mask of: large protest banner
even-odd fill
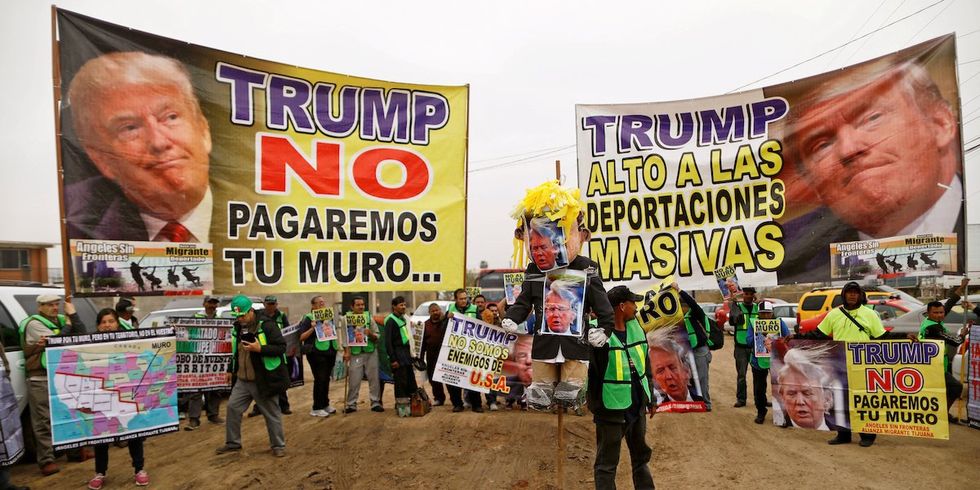
[[[464,280],[466,151],[468,87],[388,82],[302,68],[207,48],[138,31],[58,9],[56,77],[59,81],[59,155],[63,173],[64,214],[72,257],[70,270],[74,294],[198,294],[207,288],[219,293],[275,294],[296,291],[342,291],[439,290]]]
[[[52,442],[55,450],[69,449],[85,445],[114,442],[178,431],[176,338],[172,326],[124,331],[49,337],[46,351]]]
[[[943,366],[943,344],[934,340],[910,341],[849,342],[799,340],[778,340],[773,343],[771,377],[774,399],[774,424],[823,430],[849,429],[857,432],[940,439],[949,439]]]
[[[953,270],[963,271],[964,183],[954,35],[947,35],[864,63],[788,83],[709,98],[657,103],[576,106],[578,181],[586,206],[586,225],[592,234],[587,255],[597,262],[607,287],[624,284],[633,288],[645,281],[677,274],[679,283],[689,289],[710,289],[716,286],[712,271],[733,265],[742,284],[757,286],[830,280],[830,243],[930,233],[959,237]]]
[[[447,330],[433,375],[434,381],[482,393],[488,393],[492,390],[506,395],[510,390],[507,379],[503,374],[505,361],[512,360],[515,364],[513,370],[515,378],[520,378],[524,375],[516,364],[525,360],[518,361],[514,355],[519,336],[505,331],[499,327],[461,315],[456,315],[448,320]],[[525,366],[526,376],[530,376],[529,366]]]
[[[180,392],[198,392],[230,389],[229,367],[232,354],[232,320],[223,318],[192,318],[176,317],[169,320],[174,329],[177,342],[176,348],[178,381],[176,381]]]

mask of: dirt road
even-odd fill
[[[215,455],[213,450],[224,442],[224,427],[204,422],[200,431],[170,434],[146,440],[146,458],[153,488],[196,489],[214,488],[389,489],[548,489],[555,488],[557,416],[515,411],[452,414],[448,407],[438,407],[425,418],[398,419],[393,412],[393,389],[388,385],[385,394],[386,413],[367,411],[365,382],[359,412],[322,419],[309,416],[311,385],[289,391],[295,414],[285,417],[288,457],[280,460],[270,455],[263,418],[246,419],[243,428],[245,451],[238,455]],[[952,426],[949,442],[884,436],[871,448],[828,445],[831,433],[777,427],[753,424],[754,408],[733,408],[735,378],[731,347],[716,352],[711,367],[711,390],[716,410],[701,414],[658,414],[649,426],[648,440],[654,447],[652,469],[659,488],[975,488],[980,480],[980,431],[961,426]],[[565,489],[593,488],[594,431],[591,417],[566,417]],[[34,465],[19,465],[12,471],[14,482],[34,488],[83,488],[94,472],[94,462],[63,463],[61,473],[43,479]],[[132,488],[132,471],[126,449],[111,448],[108,488]],[[628,473],[628,454],[624,449],[618,474],[619,488],[632,488]],[[333,406],[340,408],[344,383],[331,384]]]

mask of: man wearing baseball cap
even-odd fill
[[[226,417],[226,443],[215,451],[218,455],[242,450],[241,433],[242,415],[253,399],[266,422],[273,456],[285,457],[285,439],[277,396],[289,386],[289,378],[285,357],[286,343],[274,319],[260,318],[252,307],[252,301],[244,295],[237,295],[230,304],[231,313],[236,319],[232,331],[232,360],[229,371],[233,380],[233,388],[227,404]]]
[[[135,307],[135,299],[131,298],[121,297],[115,306],[115,310],[118,316],[118,323],[123,330],[133,330],[138,327],[138,320],[134,317]]]
[[[263,301],[265,307],[262,311],[258,312],[260,319],[267,318],[274,320],[281,331],[289,324],[286,313],[278,309],[278,301],[276,296],[272,295],[266,295]],[[287,393],[288,390],[284,390],[278,397],[278,401],[282,415],[292,415]],[[296,358],[295,352],[288,352],[288,345],[287,348],[287,366],[291,371],[291,366],[298,362]],[[248,417],[254,417],[261,414],[254,404],[252,410],[248,413]]]
[[[735,333],[734,355],[737,375],[736,392],[736,399],[735,408],[746,406],[747,392],[746,376],[751,355],[752,344],[748,336],[748,330],[758,317],[758,305],[755,301],[756,291],[754,287],[743,287],[742,292],[742,300],[738,301],[736,295],[732,295],[729,313],[729,323],[733,326]]]
[[[71,302],[65,302],[65,311],[67,317],[58,313],[61,297],[51,294],[41,294],[36,299],[38,313],[27,318],[19,325],[20,342],[23,350],[28,380],[28,398],[35,441],[36,458],[43,475],[47,476],[58,472],[59,468],[54,462],[55,457],[51,441],[49,395],[45,349],[48,337],[67,334],[74,330],[84,331],[85,327]]]
[[[221,424],[225,421],[220,417],[220,404],[222,396],[219,392],[214,391],[210,391],[203,393],[193,393],[189,394],[187,411],[188,423],[183,430],[193,431],[200,427],[200,416],[202,409],[206,407],[206,411],[208,419],[211,423],[217,424]],[[217,310],[219,303],[219,299],[212,296],[206,296],[203,302],[204,312],[199,312],[194,314],[194,318],[205,319],[213,319],[217,318]]]
[[[634,489],[654,489],[654,483],[649,466],[652,450],[645,441],[646,427],[645,411],[652,418],[656,410],[651,393],[652,377],[646,336],[635,316],[638,302],[644,298],[632,292],[625,286],[616,286],[606,294],[613,311],[613,328],[609,332],[597,327],[589,330],[588,339],[593,348],[588,371],[588,401],[596,427],[596,456],[594,466],[595,489],[614,489],[622,441],[625,437],[630,454]]]

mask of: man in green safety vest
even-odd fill
[[[200,417],[202,410],[205,406],[208,419],[211,423],[218,424],[224,423],[224,421],[220,416],[220,404],[222,395],[215,391],[210,391],[203,393],[191,393],[188,395],[187,408],[188,423],[183,430],[192,431],[200,427]],[[200,312],[193,314],[194,318],[209,319],[213,319],[217,318],[217,310],[219,303],[218,298],[211,296],[206,296],[203,302],[204,312]],[[123,325],[121,317],[119,324]]]
[[[465,390],[465,397],[461,388],[447,384],[446,387],[449,393],[451,402],[453,406],[452,412],[462,412],[466,406],[472,407],[473,412],[483,412],[482,404],[482,400],[479,392]],[[477,305],[470,303],[468,292],[463,288],[459,288],[454,291],[454,302],[449,305],[447,309],[447,317],[451,319],[454,315],[459,314],[476,319],[480,319],[480,317]]]
[[[948,312],[957,301],[947,301],[946,305],[938,301],[933,301],[927,304],[927,316],[921,324],[918,334],[918,339],[930,339],[943,341],[945,346],[944,365],[944,371],[949,422],[953,424],[959,424],[959,419],[951,414],[951,410],[954,403],[962,395],[963,385],[953,376],[950,363],[959,345],[963,343],[963,338],[968,328],[965,324],[957,334],[950,333],[943,323]],[[968,311],[967,307],[973,306],[968,302],[964,302],[964,308]],[[956,300],[960,299],[957,294]]]
[[[317,320],[313,312],[327,308],[326,299],[322,296],[318,295],[311,298],[311,312],[305,315],[301,321],[299,328],[300,334],[299,339],[303,343],[303,347],[313,378],[313,393],[312,408],[310,415],[314,417],[328,417],[337,411],[329,404],[329,389],[330,379],[336,360],[337,355],[341,348],[340,339],[336,326],[332,332],[333,337],[322,340],[317,336],[317,327],[320,327],[323,337],[328,334],[324,320]]]
[[[286,313],[278,309],[278,304],[277,297],[273,295],[269,295],[264,298],[264,304],[265,308],[259,312],[260,318],[269,318],[275,321],[281,332],[285,326],[289,326],[289,322]],[[284,390],[279,396],[278,401],[282,415],[292,415],[287,393],[288,390]],[[287,367],[291,366],[301,361],[292,352],[287,352]],[[257,405],[252,410],[247,417],[254,417],[260,415]]]
[[[681,302],[681,307],[684,314],[684,323],[694,357],[699,382],[706,409],[709,413],[712,409],[709,391],[709,372],[712,356],[709,347],[709,339],[708,335],[711,324],[706,314],[693,297],[680,289],[676,282],[670,286],[678,291]]]
[[[134,315],[136,307],[133,299],[124,297],[119,299],[114,308],[118,316],[118,322],[122,330],[133,330],[138,328],[138,320]]]
[[[404,316],[407,307],[403,296],[397,296],[392,299],[392,313],[386,316],[384,337],[394,379],[396,403],[396,412],[399,417],[405,417],[410,416],[410,406],[411,396],[416,393],[418,389],[413,369],[413,361],[410,342],[411,332]]]
[[[593,414],[596,427],[596,456],[594,466],[594,480],[596,490],[614,489],[622,441],[625,437],[630,454],[634,489],[654,489],[654,484],[649,465],[652,452],[645,439],[647,425],[644,411],[652,418],[656,410],[650,390],[652,380],[648,347],[645,334],[635,317],[638,302],[644,299],[624,286],[616,286],[606,293],[613,311],[613,330],[606,332],[599,328],[589,329],[589,342],[593,347],[588,372],[588,404]]]
[[[348,380],[348,396],[346,402],[345,413],[356,412],[361,384],[366,373],[369,387],[369,396],[372,412],[384,412],[381,397],[381,383],[379,373],[378,344],[380,338],[378,330],[369,312],[365,311],[366,307],[365,299],[360,296],[354,296],[351,302],[351,310],[348,315],[362,318],[365,325],[366,340],[367,346],[352,346],[344,349],[344,361],[349,363]]]
[[[286,343],[275,321],[269,318],[259,319],[250,299],[243,295],[237,295],[230,303],[231,313],[236,318],[232,332],[232,358],[229,369],[233,379],[233,388],[227,404],[226,419],[226,444],[216,449],[217,454],[242,451],[241,426],[243,413],[254,400],[265,419],[273,455],[277,457],[285,457],[285,440],[278,397],[289,385],[289,377],[285,359]]]
[[[74,307],[70,301],[65,302],[65,312],[68,316],[58,314],[61,297],[50,294],[41,294],[36,299],[38,313],[30,316],[19,324],[20,343],[23,350],[28,380],[28,399],[35,442],[36,459],[42,474],[46,476],[59,472],[59,468],[54,462],[55,458],[51,437],[49,395],[45,349],[48,337],[68,334],[73,331],[84,331],[84,326]]]
[[[729,320],[735,331],[734,355],[737,375],[736,400],[734,407],[742,407],[746,406],[747,393],[746,374],[750,361],[752,346],[751,340],[748,336],[748,329],[758,317],[758,305],[755,301],[756,290],[752,287],[744,287],[741,302],[733,294],[729,312]]]

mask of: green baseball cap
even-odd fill
[[[241,316],[249,312],[252,308],[252,302],[246,295],[237,295],[232,300],[230,304],[230,311],[232,316],[237,317]]]

